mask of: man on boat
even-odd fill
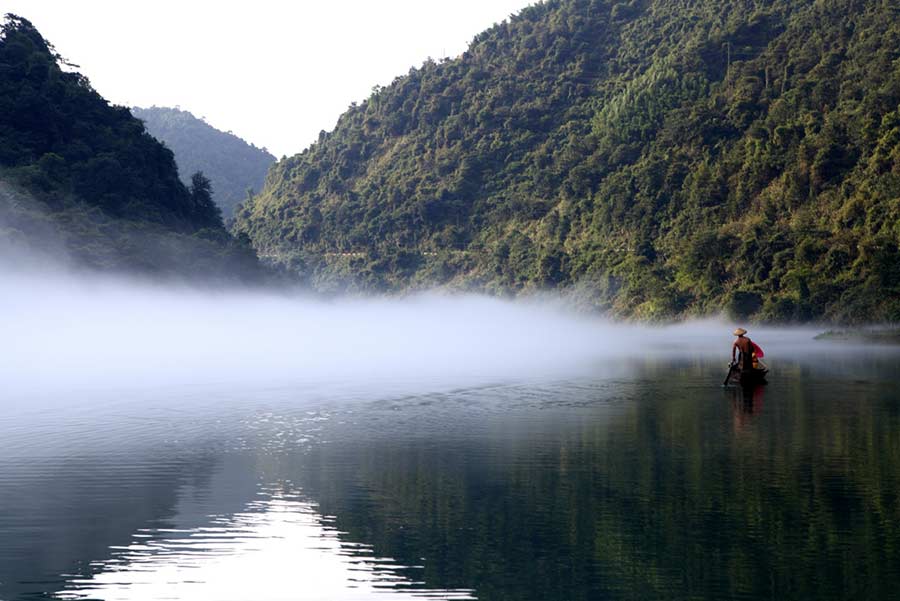
[[[733,332],[737,338],[733,345],[732,352],[732,364],[735,364],[736,357],[739,352],[741,370],[748,372],[753,369],[753,358],[754,346],[752,342],[746,335],[747,331],[742,328],[738,328]]]

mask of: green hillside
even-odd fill
[[[188,112],[178,108],[154,107],[147,108],[132,108],[132,114],[143,121],[149,133],[164,143],[174,153],[183,181],[188,185],[190,174],[200,171],[211,180],[214,201],[220,207],[225,218],[231,218],[237,205],[247,199],[247,190],[261,191],[268,168],[275,162],[275,157],[266,150],[258,148],[233,134],[220,131]]]
[[[780,320],[830,319],[844,321],[900,320],[900,8],[889,0],[631,0],[557,0],[537,5],[478,35],[463,56],[414,69],[350,110],[307,151],[276,163],[262,192],[239,212],[235,231],[247,233],[262,256],[293,267],[321,289],[399,290],[437,285],[474,288],[502,294],[549,288],[571,289],[587,304],[616,314],[646,319],[718,312]]]
[[[172,152],[146,132],[142,123],[123,107],[112,106],[92,89],[87,79],[64,61],[28,20],[9,14],[0,28],[0,251],[0,257],[39,254],[98,269],[133,270],[154,274],[196,276],[213,275],[230,279],[256,279],[261,272],[253,250],[232,238],[223,225],[220,211],[212,201],[209,181],[200,174],[192,178],[190,187],[180,182]]]

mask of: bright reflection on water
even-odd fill
[[[139,601],[151,599],[232,600],[268,599],[273,600],[358,600],[376,598],[389,600],[434,599],[463,600],[473,598],[468,590],[445,591],[421,589],[421,582],[413,582],[396,573],[397,565],[392,559],[374,556],[371,546],[343,541],[329,519],[317,513],[316,506],[298,495],[282,491],[268,491],[241,512],[230,516],[211,517],[208,525],[188,530],[145,528],[137,530],[130,545],[112,547],[113,558],[91,564],[95,576],[88,578],[72,577],[68,590],[58,595],[62,599],[105,599],[109,601]]]

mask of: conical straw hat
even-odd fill
[[[742,328],[738,328],[732,333],[736,336],[742,336],[747,333],[747,330],[746,330]]]

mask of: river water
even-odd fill
[[[801,340],[816,352],[781,356],[770,350],[771,383],[755,390],[721,387],[725,358],[686,353],[676,358],[606,358],[566,373],[481,374],[462,383],[432,375],[280,385],[170,384],[63,389],[59,386],[6,396],[0,418],[0,599],[182,599],[186,600],[363,599],[895,599],[900,587],[900,389],[896,383],[900,354],[890,348],[851,348]]]

